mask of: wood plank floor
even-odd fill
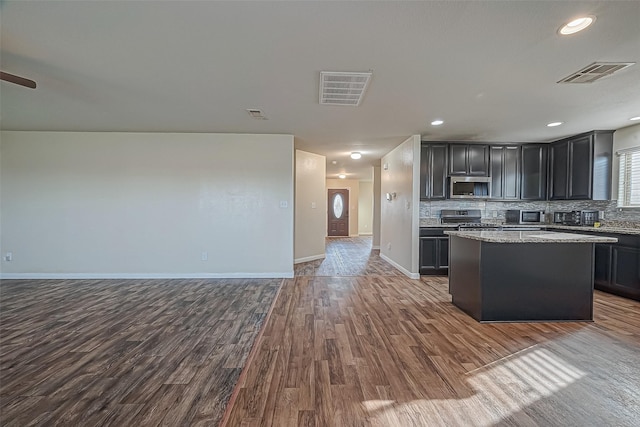
[[[521,323],[479,324],[451,304],[446,277],[435,277],[412,280],[399,276],[369,276],[365,277],[298,277],[285,281],[273,311],[257,344],[257,352],[248,364],[226,418],[226,426],[624,426],[640,426],[640,303],[599,292],[595,295],[595,321],[591,323]]]
[[[335,238],[326,238],[325,259],[296,264],[293,269],[295,277],[304,276],[369,276],[373,275],[392,276],[400,276],[404,274],[379,257],[380,250],[372,250],[372,236],[358,236],[357,237]]]
[[[73,426],[195,425],[215,426],[220,420],[255,339],[282,283],[282,279],[264,279],[254,280],[235,279],[231,280],[55,281],[3,281],[0,285],[0,426],[52,425]]]

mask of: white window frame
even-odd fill
[[[640,209],[640,146],[618,151],[619,176],[618,185],[618,208],[631,209]]]

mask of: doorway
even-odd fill
[[[328,236],[349,236],[349,189],[328,189],[328,196]]]

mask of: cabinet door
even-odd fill
[[[457,144],[449,144],[449,175],[467,175],[467,145]]]
[[[489,146],[485,145],[467,145],[467,174],[477,176],[489,176]]]
[[[438,237],[438,268],[448,268],[449,262],[449,237]]]
[[[520,146],[508,146],[503,148],[503,154],[504,158],[503,163],[503,199],[520,199]]]
[[[521,199],[526,200],[543,200],[546,198],[547,184],[547,146],[538,144],[528,144],[522,146],[521,153],[521,163],[522,167],[521,182]]]
[[[611,275],[612,247],[610,244],[595,244],[595,255],[594,278],[594,285],[604,288],[610,287]]]
[[[420,274],[427,274],[438,268],[438,237],[420,237]]]
[[[421,146],[420,173],[420,196],[421,200],[438,199],[445,199],[447,195],[447,144],[424,144]]]
[[[563,142],[551,144],[550,153],[550,200],[566,200],[568,195],[567,190],[569,167],[569,147],[568,142]]]
[[[493,146],[490,148],[491,170],[491,199],[519,199],[520,193],[520,147],[516,146]]]
[[[491,169],[490,167],[491,175],[491,198],[496,199],[500,199],[504,198],[504,182],[503,167],[505,159],[504,147],[498,146],[493,146],[491,149]]]
[[[636,298],[640,297],[640,249],[627,247],[622,247],[614,245],[612,252],[612,264],[613,268],[612,275],[612,283],[617,287],[623,288],[625,294]]]
[[[591,135],[568,141],[568,168],[569,172],[568,193],[567,195],[569,199],[592,199],[593,171],[593,139]]]

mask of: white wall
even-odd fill
[[[293,273],[293,135],[127,133],[1,132],[1,243],[3,252],[12,251],[14,261],[2,261],[3,277],[290,277]]]
[[[296,263],[325,258],[325,243],[327,215],[326,178],[326,157],[296,149],[296,169],[295,174],[296,178],[295,193],[295,242],[294,257]]]
[[[381,189],[381,167],[379,165],[373,167],[373,212],[372,227],[373,231],[372,246],[373,249],[380,249],[380,219],[382,198]]]
[[[618,199],[619,164],[619,158],[615,154],[617,151],[634,147],[640,147],[640,124],[635,125],[620,129],[615,131],[613,137],[613,151],[614,155],[612,171],[612,186],[611,199]]]
[[[415,134],[382,158],[381,185],[381,192],[383,196],[387,193],[395,193],[395,197],[390,202],[383,197],[381,209],[381,237],[380,244],[381,256],[412,278],[419,278],[418,267],[419,211],[419,174],[420,136]]]
[[[373,181],[360,181],[359,186],[358,216],[358,235],[372,235],[373,213]]]
[[[358,223],[359,187],[359,181],[350,179],[326,179],[326,189],[349,189],[349,236],[357,236],[359,227]],[[325,235],[327,235],[327,224],[325,224]],[[329,197],[325,192],[325,198]]]

